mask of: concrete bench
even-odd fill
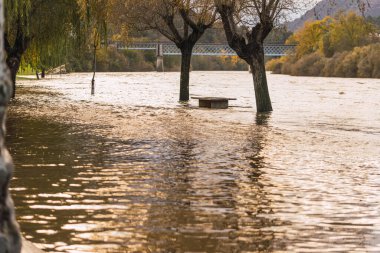
[[[199,101],[199,107],[209,108],[216,109],[227,109],[229,105],[229,100],[237,100],[236,98],[232,98],[216,97],[192,97],[192,99],[198,99]]]

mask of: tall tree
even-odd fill
[[[281,18],[283,13],[288,10],[296,9],[298,1],[294,0],[215,0],[216,7],[221,17],[228,42],[230,46],[237,54],[241,58],[246,61],[251,68],[253,77],[257,111],[260,112],[267,112],[272,111],[272,105],[270,97],[265,69],[264,52],[264,41]]]
[[[212,0],[124,0],[120,0],[123,4],[126,15],[119,16],[138,30],[144,30],[148,29],[157,31],[175,44],[180,49],[182,57],[181,64],[180,93],[180,101],[189,101],[189,87],[191,60],[193,49],[195,45],[207,29],[211,28],[216,19],[216,12]]]
[[[257,112],[267,112],[272,111],[272,105],[269,93],[264,61],[264,41],[276,25],[284,21],[293,12],[304,10],[316,1],[308,0],[301,1],[295,0],[215,0],[215,4],[222,20],[228,42],[231,48],[235,50],[238,56],[244,60],[251,66],[254,84]],[[358,3],[360,10],[365,11],[367,0],[347,0]],[[330,0],[330,4],[334,5],[334,0]]]

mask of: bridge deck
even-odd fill
[[[171,43],[134,43],[127,45],[117,45],[118,50],[157,50],[157,52],[161,46],[162,54],[165,55],[181,55],[180,51],[175,44]],[[236,55],[235,51],[226,44],[196,44],[193,50],[193,55],[223,56],[234,56]],[[283,56],[294,50],[295,45],[271,44],[264,45],[265,56]]]

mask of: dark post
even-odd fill
[[[163,53],[163,44],[157,44],[156,53],[157,58],[156,67],[156,71],[159,72],[164,72],[164,68]]]
[[[93,76],[91,83],[91,95],[95,95],[95,76],[97,67],[96,64],[96,51],[97,47],[95,42],[94,44],[94,52],[93,65],[94,69]]]

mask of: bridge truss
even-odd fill
[[[156,50],[157,56],[168,55],[181,55],[180,51],[175,44],[171,43],[131,43],[133,44],[125,45],[117,44],[117,48],[120,50]],[[234,56],[236,55],[235,51],[226,44],[196,44],[193,50],[193,55],[208,56]],[[265,44],[264,47],[265,55],[268,56],[277,57],[284,56],[293,51],[295,47],[294,45],[272,44]]]

